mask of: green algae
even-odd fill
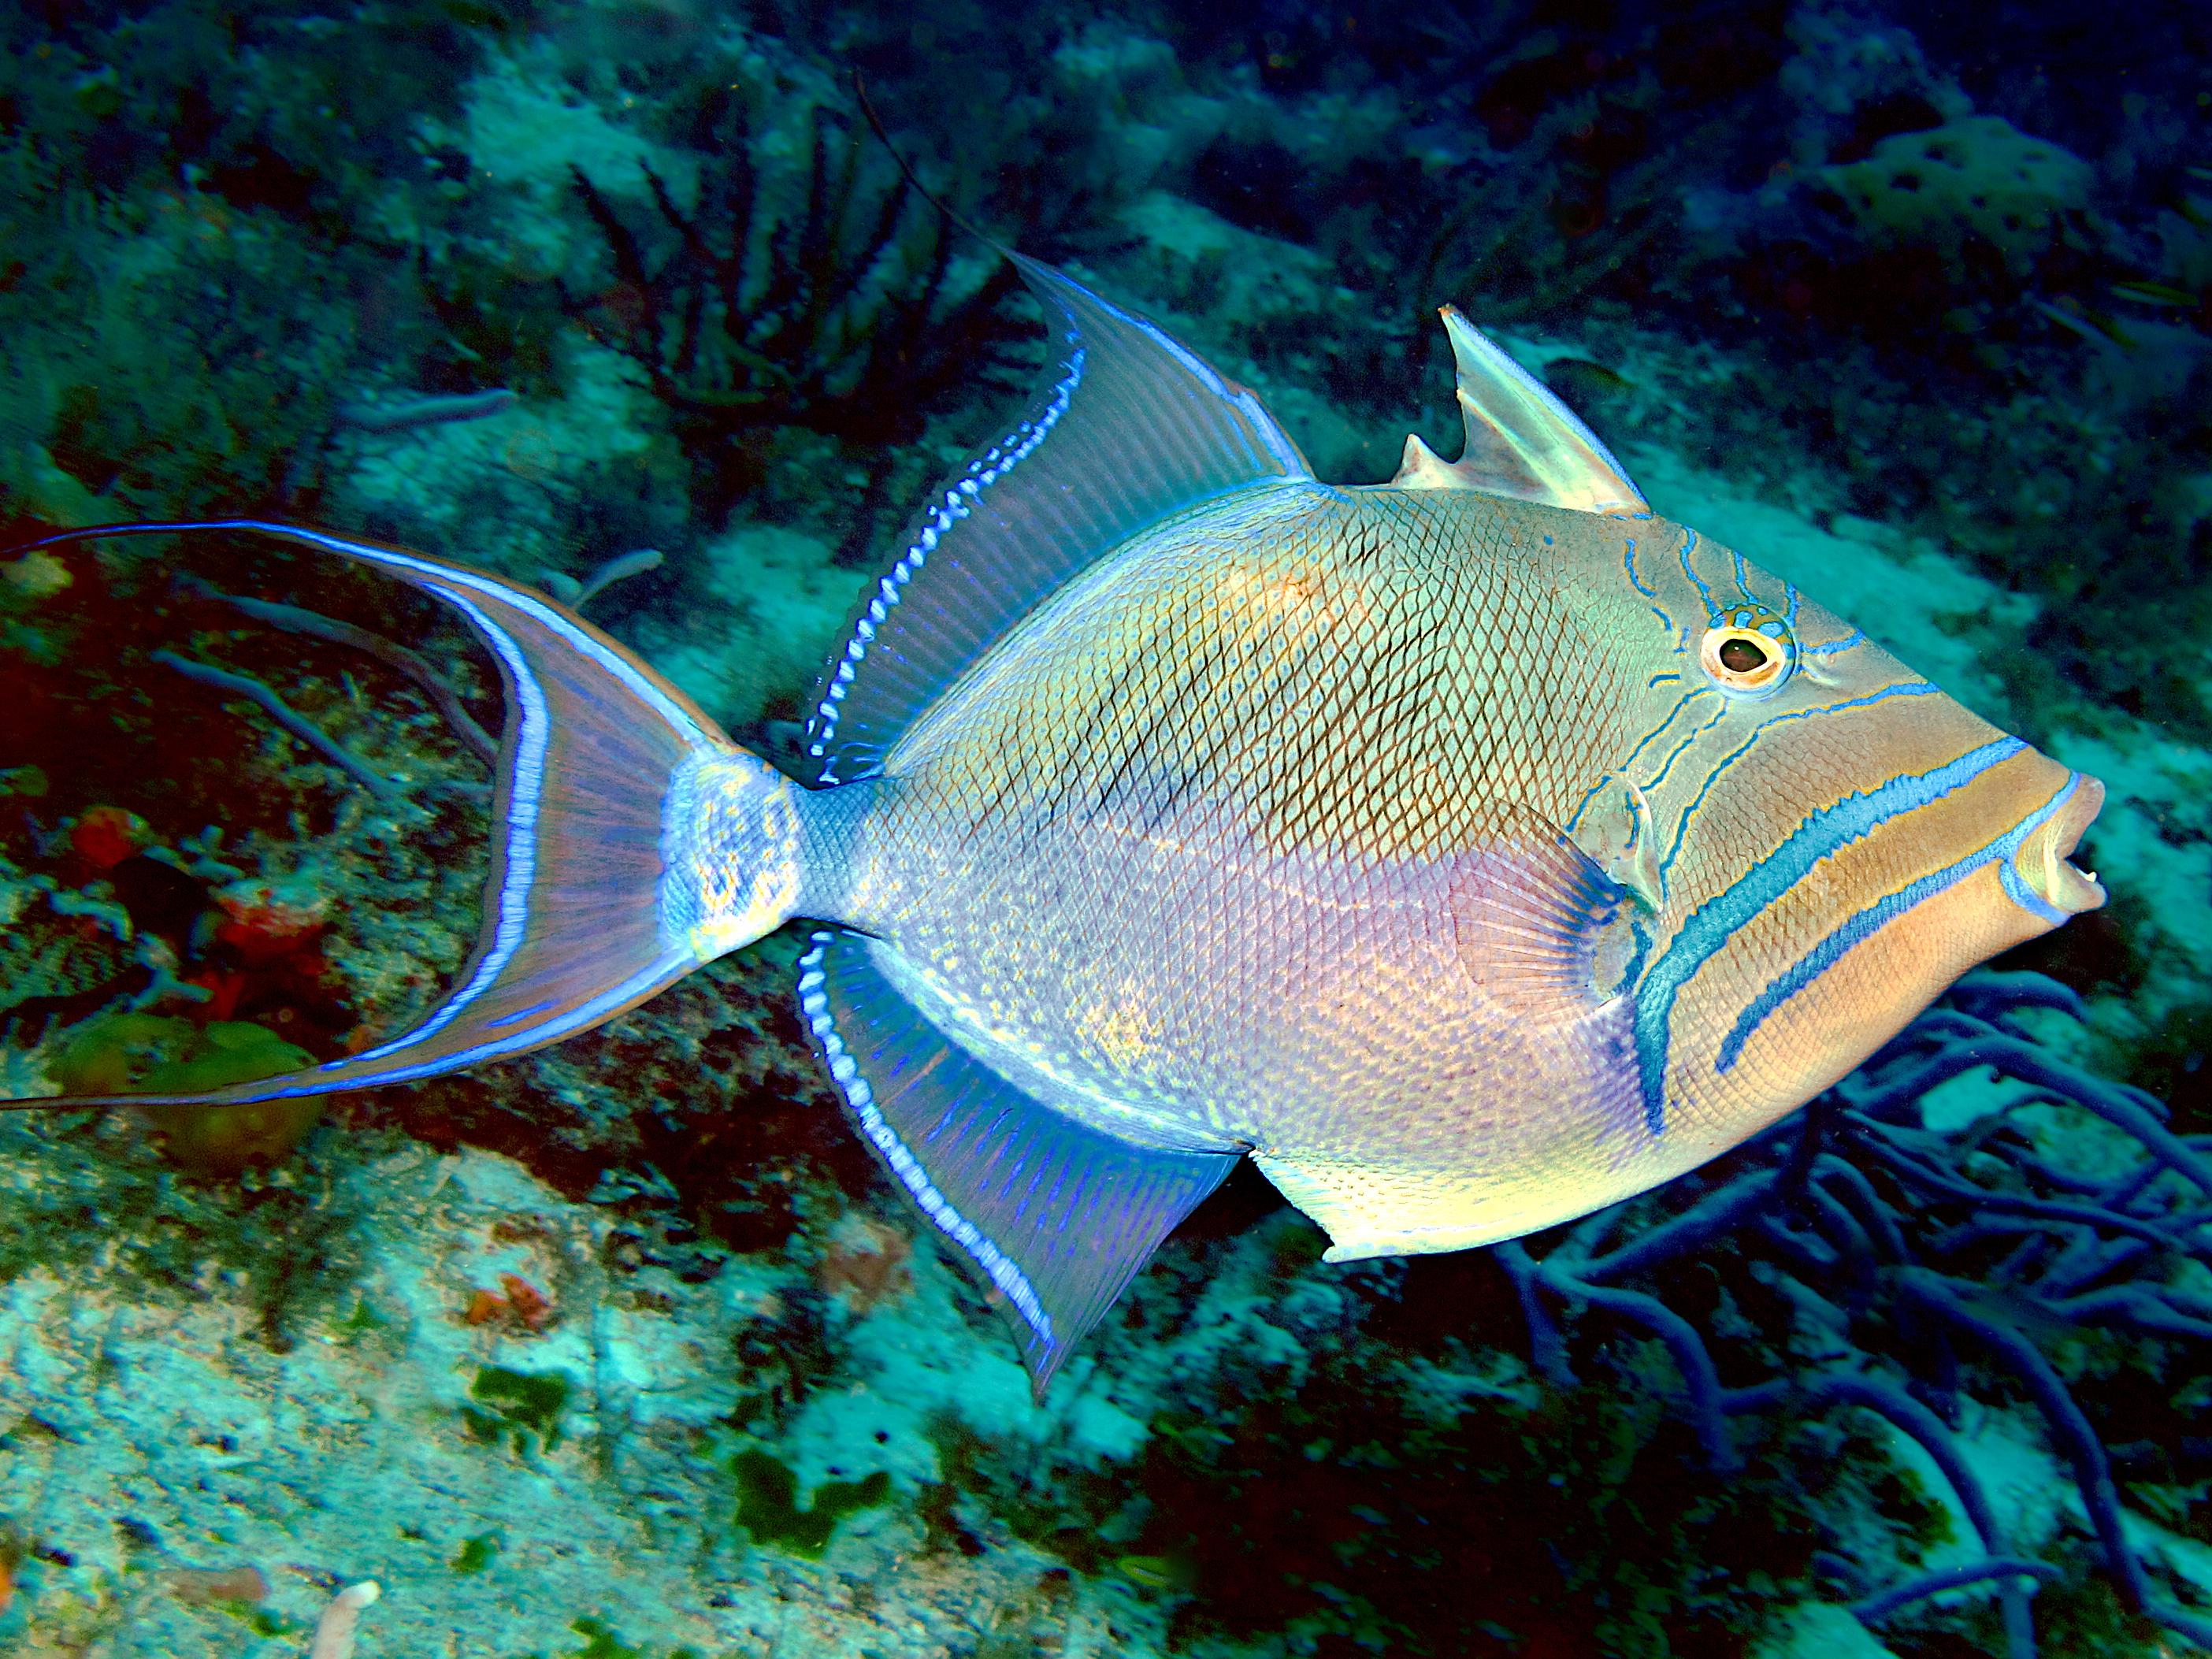
[[[314,1056],[251,1022],[218,1021],[197,1028],[190,1020],[127,1012],[93,1022],[74,1037],[55,1063],[54,1076],[64,1092],[86,1095],[198,1093],[313,1066]],[[320,1095],[216,1106],[156,1105],[148,1110],[164,1135],[171,1160],[197,1173],[229,1176],[252,1164],[275,1163],[288,1154],[319,1118],[325,1099]]]
[[[504,1534],[497,1530],[467,1539],[448,1565],[457,1575],[468,1576],[481,1573],[488,1568],[497,1557],[504,1540]]]
[[[552,1657],[556,1659],[649,1659],[648,1649],[625,1645],[611,1626],[595,1618],[581,1617],[570,1623],[570,1631],[586,1638],[584,1646]],[[668,1650],[667,1659],[705,1659],[696,1650],[685,1646]],[[547,1656],[534,1652],[529,1659],[547,1659]]]
[[[489,1444],[507,1438],[518,1455],[526,1455],[534,1444],[541,1443],[547,1452],[556,1449],[562,1438],[561,1419],[573,1389],[568,1375],[561,1371],[531,1373],[490,1366],[480,1369],[470,1389],[471,1398],[483,1402],[483,1408],[463,1407],[459,1413],[472,1437]]]
[[[839,1521],[854,1513],[882,1505],[889,1498],[889,1474],[880,1470],[857,1482],[824,1481],[816,1489],[810,1506],[802,1510],[796,1505],[797,1485],[793,1473],[770,1454],[750,1448],[732,1460],[741,1494],[736,1520],[759,1544],[770,1545],[807,1559],[821,1557]]]

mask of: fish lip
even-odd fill
[[[2076,774],[2077,784],[2059,810],[2021,851],[2021,872],[2038,895],[2050,905],[2070,916],[2100,908],[2107,893],[2094,875],[2083,872],[2067,860],[2100,810],[2106,793],[2102,782],[2091,775]]]

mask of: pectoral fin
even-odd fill
[[[1496,827],[1482,843],[1458,856],[1449,899],[1461,963],[1480,997],[1516,1018],[1548,1027],[1578,1021],[1620,990],[1635,953],[1635,932],[1626,909],[1631,893],[1547,819],[1527,808],[1510,805],[1496,810]]]
[[[1491,806],[1489,833],[1455,859],[1448,896],[1454,936],[1474,1005],[1489,1017],[1479,1040],[1488,1064],[1511,1075],[1545,1079],[1546,1096],[1519,1109],[1542,1119],[1516,1121],[1504,1102],[1444,1103],[1448,1114],[1479,1113],[1460,1138],[1440,1133],[1439,1101],[1419,1093],[1362,1102],[1373,1123],[1418,1125],[1411,1134],[1376,1133],[1364,1147],[1255,1146],[1253,1160],[1285,1195],[1330,1233],[1329,1261],[1470,1249],[1553,1224],[1608,1200],[1599,1185],[1648,1142],[1633,1047],[1635,995],[1645,939],[1630,893],[1542,814],[1515,804]]]

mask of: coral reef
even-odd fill
[[[15,1438],[8,1504],[37,1543],[24,1579],[45,1625],[195,1644],[230,1614],[130,1589],[149,1573],[260,1570],[264,1619],[302,1629],[329,1570],[380,1576],[379,1640],[407,1643],[453,1619],[495,1617],[520,1652],[591,1619],[629,1642],[767,1652],[783,1619],[902,1654],[951,1637],[914,1597],[949,1596],[988,1626],[1052,1635],[1065,1651],[1301,1650],[1692,1652],[1784,1624],[1777,1609],[1833,1596],[1896,1641],[1963,1630],[1999,1653],[2059,1652],[2120,1651],[2133,1601],[2185,1630],[2212,1587],[2187,1524],[2203,1391],[2166,1358],[2201,1342],[2202,1148],[2172,1137],[2145,1103],[2008,1033],[2066,994],[2032,977],[1980,977],[1809,1115],[1698,1179],[1511,1252],[1328,1268],[1304,1219],[1234,1188],[1190,1224],[1042,1411],[987,1310],[848,1149],[829,1165],[731,1159],[726,1173],[800,1205],[797,1231],[620,1143],[631,1126],[572,1118],[566,1155],[544,1142],[577,1056],[546,1055],[501,1085],[540,1121],[521,1152],[557,1180],[603,1171],[580,1201],[491,1152],[439,1153],[362,1120],[236,1193],[188,1196],[96,1125],[8,1125],[16,1153],[70,1174],[70,1197],[12,1188],[11,1348],[6,1410],[65,1439]],[[592,1045],[617,1070],[634,1052],[684,1076],[684,1030],[746,1030],[742,1002],[635,1014]],[[180,1492],[175,1458],[203,1470],[193,1498],[130,1508],[137,1533],[106,1528],[110,1480]],[[429,1484],[399,1531],[342,1497],[357,1480],[389,1493],[396,1467]],[[722,969],[703,994],[726,999],[775,964]],[[799,1065],[798,1034],[768,1024],[759,1052]],[[263,1337],[204,1348],[198,1334],[245,1317]],[[257,1243],[234,1253],[226,1230],[276,1206]],[[295,1400],[307,1414],[289,1431],[250,1398]],[[85,1389],[78,1378],[105,1362],[134,1383]],[[309,1512],[281,1494],[306,1478],[322,1500]],[[688,1146],[721,1109],[696,1102]]]
[[[1948,13],[1887,5],[1229,9],[407,0],[363,9],[149,1],[12,10],[0,33],[0,530],[248,512],[313,520],[486,565],[580,605],[763,752],[775,753],[898,518],[1019,395],[1032,325],[988,250],[949,229],[860,125],[852,69],[923,182],[983,228],[1152,311],[1269,401],[1328,477],[1388,477],[1406,430],[1448,431],[1431,307],[1457,302],[1590,420],[1665,513],[1756,554],[1981,711],[2112,786],[2089,854],[2115,901],[1960,989],[1805,1114],[1686,1182],[1554,1234],[1466,1256],[1328,1267],[1314,1230],[1243,1179],[1193,1217],[1040,1407],[983,1297],[915,1226],[846,1127],[788,1000],[796,945],[771,939],[579,1041],[485,1074],[274,1112],[21,1115],[0,1123],[0,1647],[40,1656],[439,1652],[459,1633],[498,1655],[1113,1655],[2142,1656],[2210,1647],[2212,983],[2212,42],[2195,9],[2154,4],[2119,28],[2063,8]],[[0,561],[0,1093],[243,1076],[366,1048],[434,997],[476,934],[495,672],[449,617],[362,576],[211,535]]]
[[[2060,216],[2085,207],[2092,173],[2086,163],[2059,148],[2024,136],[2001,117],[1975,115],[1923,131],[1895,133],[1881,140],[1865,160],[1830,165],[1820,175],[1844,197],[1865,234],[1876,241],[1934,246],[1954,258],[1974,239],[1997,250],[2011,265],[2023,266],[2055,242]]]

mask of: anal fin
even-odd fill
[[[1025,1095],[944,1036],[888,979],[874,957],[884,947],[860,935],[823,932],[801,962],[800,1005],[861,1133],[931,1224],[956,1243],[1004,1298],[1004,1310],[1040,1399],[1053,1375],[1172,1229],[1218,1186],[1242,1155],[1140,1146],[1085,1126]]]

